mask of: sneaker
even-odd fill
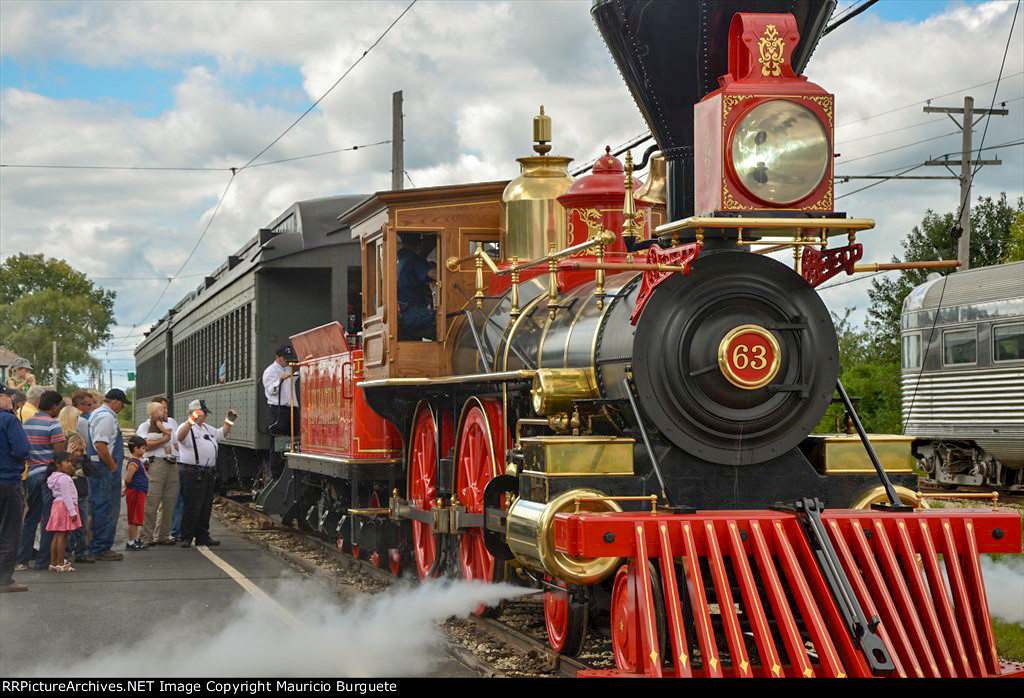
[[[190,539],[182,539],[180,543],[181,547],[186,548],[190,547],[192,543]]]
[[[75,555],[75,563],[96,563],[96,558],[90,554],[86,554],[82,555]]]
[[[196,545],[201,545],[211,547],[220,545],[220,541],[210,538],[203,541],[196,540]]]
[[[111,550],[107,550],[100,554],[95,556],[95,560],[108,561],[120,561],[124,559],[123,553],[116,552]]]
[[[138,540],[134,540],[136,541],[131,541],[126,544],[126,550],[130,550],[137,551],[146,550],[149,546],[145,544]]]
[[[11,584],[0,586],[0,593],[7,593],[27,591],[28,589],[27,585],[12,582]]]
[[[172,546],[176,544],[178,540],[170,538],[165,538],[167,539],[162,539],[155,542],[155,545],[168,545]]]
[[[20,563],[19,563],[15,565],[14,571],[27,571],[29,568],[26,564]]]

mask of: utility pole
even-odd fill
[[[52,341],[52,378],[54,389],[55,391],[59,391],[59,387],[57,355],[57,341]]]
[[[402,107],[403,103],[403,91],[395,91],[393,95],[393,121],[392,144],[392,190],[397,191],[403,189],[404,169],[404,132]]]
[[[109,383],[108,390],[112,389],[113,388],[112,369],[111,367],[109,370],[108,368],[109,374]]]
[[[945,159],[941,160],[930,160],[925,163],[929,166],[945,166],[953,175],[957,174],[949,166],[960,165],[960,173],[957,177],[960,182],[960,214],[959,227],[961,232],[958,242],[958,258],[961,263],[960,272],[969,269],[969,259],[971,228],[971,204],[972,166],[979,168],[984,165],[1002,165],[1001,161],[997,159],[987,160],[979,159],[971,161],[973,128],[985,115],[1008,115],[1008,109],[974,109],[974,98],[969,96],[964,98],[963,108],[924,106],[924,113],[946,113],[962,131],[962,155],[959,161]],[[962,115],[962,121],[958,123],[953,114]]]

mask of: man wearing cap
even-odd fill
[[[203,400],[194,400],[189,404],[190,416],[177,430],[180,486],[184,496],[184,507],[181,528],[181,547],[189,547],[194,540],[196,545],[219,546],[219,541],[212,539],[209,533],[209,523],[215,486],[217,455],[220,442],[229,434],[236,415],[230,409],[222,427],[214,428],[205,422],[210,411]]]
[[[27,392],[30,388],[36,384],[36,377],[30,372],[32,368],[30,362],[24,358],[18,358],[13,362],[11,374],[7,382],[7,387],[24,392]]]
[[[15,566],[23,516],[23,494],[21,480],[24,463],[31,448],[21,424],[13,413],[13,404],[9,389],[0,385],[0,593],[26,591],[29,587],[14,581],[12,574]]]
[[[298,404],[296,390],[296,377],[289,367],[289,362],[295,360],[295,355],[291,345],[283,345],[276,351],[275,360],[263,372],[263,385],[268,407],[267,412],[267,422],[268,432],[273,435],[288,436],[292,434],[293,424],[298,428]],[[283,473],[284,461],[280,453],[272,446],[270,454],[271,475],[275,480]]]
[[[123,436],[118,421],[118,415],[126,404],[131,404],[122,390],[114,388],[104,395],[104,404],[94,409],[89,418],[89,434],[88,451],[91,463],[91,473],[89,477],[89,498],[92,511],[92,526],[93,536],[90,548],[91,555],[97,560],[114,561],[123,560],[123,554],[112,550],[120,510],[122,469],[124,454]]]

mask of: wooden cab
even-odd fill
[[[450,352],[445,341],[475,291],[472,265],[464,265],[465,271],[449,272],[444,265],[446,258],[467,256],[481,242],[500,260],[498,249],[502,219],[501,196],[507,181],[377,192],[340,216],[338,221],[350,227],[353,237],[360,240],[362,257],[362,326],[365,379],[442,376],[450,372]],[[433,282],[429,286],[430,305],[411,308],[408,302],[399,302],[398,261],[414,246],[418,246],[417,253],[433,267]],[[412,328],[410,319],[416,314],[416,327]]]

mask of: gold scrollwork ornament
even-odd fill
[[[781,73],[781,67],[784,62],[784,51],[785,45],[783,40],[774,24],[769,24],[758,43],[759,51],[759,61],[762,66],[762,74],[766,76],[779,77]]]

